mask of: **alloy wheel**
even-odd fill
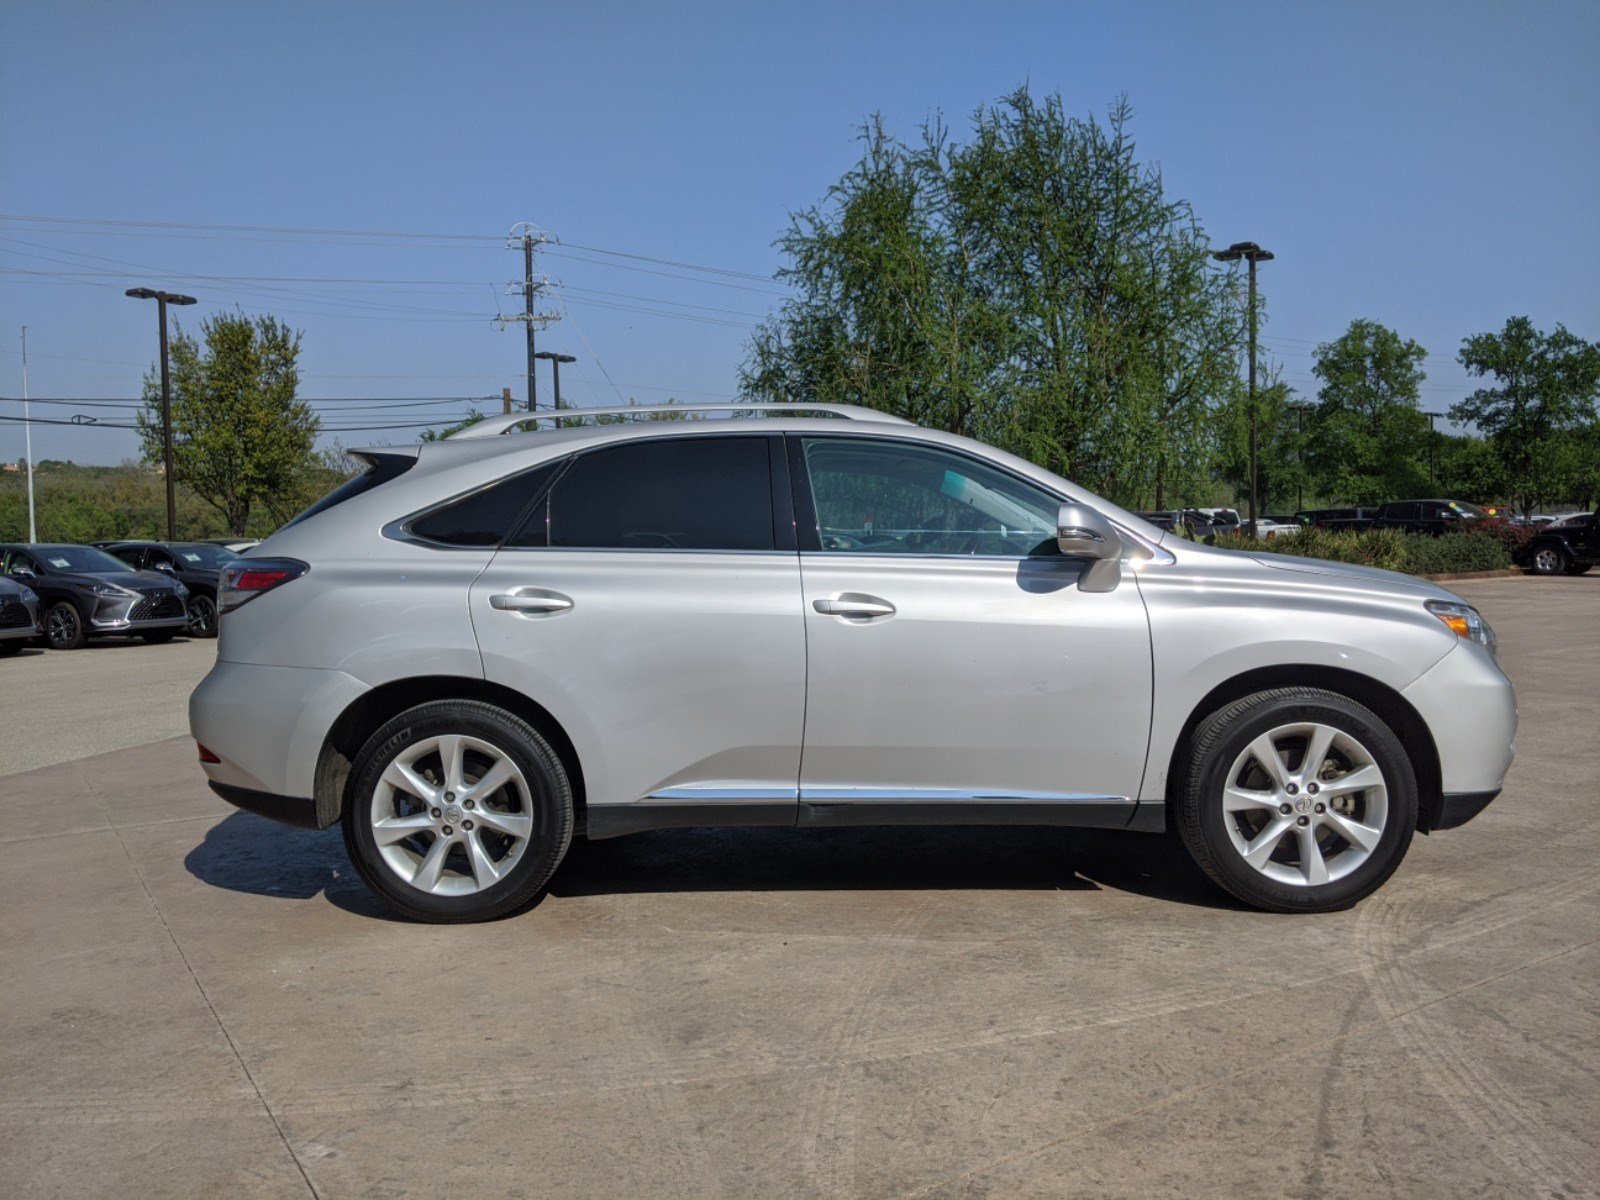
[[[1534,556],[1535,567],[1542,573],[1553,574],[1561,570],[1563,565],[1563,557],[1559,551],[1551,547],[1540,548]]]
[[[60,647],[69,645],[76,639],[80,622],[76,610],[69,605],[63,604],[57,606],[50,611],[47,621],[46,636],[53,647]]]
[[[463,896],[480,892],[501,881],[524,856],[533,834],[533,797],[522,771],[504,750],[481,738],[451,734],[424,738],[402,751],[380,775],[371,799],[370,824],[378,852],[397,877],[414,888],[437,896]]]
[[[1383,838],[1388,816],[1388,790],[1384,775],[1371,752],[1351,734],[1328,724],[1307,722],[1279,726],[1257,737],[1237,756],[1227,775],[1222,807],[1228,837],[1245,864],[1281,884],[1308,888],[1345,878],[1369,859]]]
[[[217,616],[215,606],[207,597],[197,596],[190,599],[188,633],[192,637],[209,637],[215,629]]]

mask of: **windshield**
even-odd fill
[[[48,568],[61,571],[84,573],[117,573],[130,571],[128,564],[100,550],[88,546],[57,545],[37,547],[33,552]]]
[[[221,546],[205,544],[186,544],[172,547],[172,551],[181,561],[190,566],[205,568],[220,568],[238,557],[237,553]]]
[[[1448,506],[1454,511],[1464,517],[1476,519],[1482,519],[1487,518],[1489,514],[1481,507],[1467,502],[1451,501]]]

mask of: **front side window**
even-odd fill
[[[880,439],[804,438],[803,450],[822,552],[1020,557],[1057,553],[1056,520],[1061,498],[971,458],[932,447]]]
[[[547,546],[557,549],[613,549],[739,551],[771,550],[776,547],[768,438],[720,435],[703,437],[661,438],[606,447],[578,455],[508,545]]]

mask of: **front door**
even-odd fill
[[[927,821],[1125,825],[1132,819],[1147,747],[1151,706],[1151,650],[1146,613],[1130,566],[1114,591],[1088,594],[1076,586],[1084,565],[1059,556],[1054,539],[1059,496],[1025,479],[946,447],[885,437],[840,435],[791,437],[808,647],[806,732],[801,772],[801,822]]]
[[[673,824],[793,824],[805,697],[805,636],[782,438],[775,436],[711,433],[608,444],[577,454],[471,587],[471,612],[487,678],[540,701],[569,733],[583,768],[591,836]]]

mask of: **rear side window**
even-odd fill
[[[504,479],[466,495],[411,520],[405,527],[414,536],[439,544],[463,547],[495,547],[500,545],[516,527],[531,503],[541,496],[561,465],[559,460]]]
[[[654,439],[604,448],[578,456],[512,540],[510,545],[589,549],[770,550],[775,548],[771,477],[766,437],[720,436]]]
[[[415,455],[373,454],[367,471],[345,482],[288,521],[282,528],[289,528],[403,474],[416,463]]]

